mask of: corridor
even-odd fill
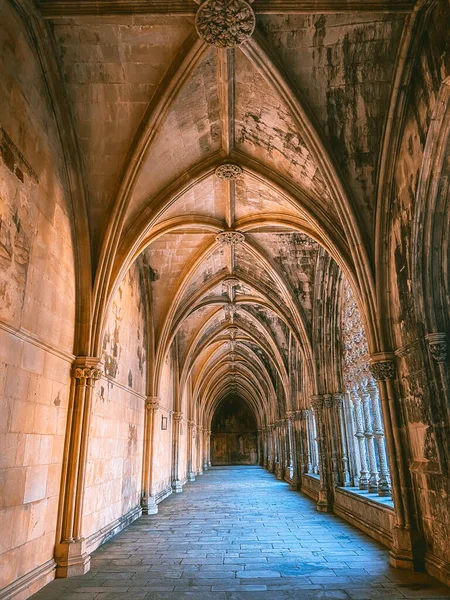
[[[125,597],[129,600],[178,600],[189,597],[196,600],[281,599],[296,598],[304,600],[358,600],[412,598],[450,598],[450,590],[425,574],[400,571],[389,567],[387,550],[335,516],[316,512],[314,502],[299,493],[291,491],[288,486],[260,467],[219,467],[208,471],[194,483],[188,484],[181,495],[173,495],[159,505],[159,515],[142,517],[93,554],[90,572],[82,577],[56,580],[32,597],[36,599],[53,600],[61,597],[65,600],[110,600]]]

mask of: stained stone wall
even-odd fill
[[[430,332],[431,306],[424,308],[418,301],[421,294],[411,293],[411,285],[417,286],[414,260],[418,252],[426,251],[415,245],[415,226],[420,222],[417,213],[417,195],[421,171],[427,168],[431,157],[424,154],[434,117],[444,99],[440,95],[444,80],[450,76],[450,42],[448,33],[439,25],[450,20],[450,5],[445,2],[438,2],[431,13],[423,34],[423,41],[415,60],[416,68],[413,72],[405,121],[400,140],[398,167],[395,172],[394,200],[392,204],[391,251],[391,276],[393,297],[393,328],[398,358],[398,378],[401,403],[401,430],[409,451],[408,459],[411,469],[409,485],[413,488],[413,509],[420,517],[427,548],[427,558],[439,568],[441,560],[447,561],[447,570],[450,562],[450,546],[448,534],[448,524],[450,512],[449,451],[449,426],[448,397],[442,389],[437,365],[430,356],[424,336]],[[424,273],[426,284],[438,298],[437,280],[443,291],[444,270],[449,271],[444,262],[440,271]],[[443,204],[435,218],[438,228],[448,229],[448,217]],[[438,166],[432,166],[431,177],[439,177]],[[428,219],[434,217],[431,208],[426,205]],[[436,255],[440,245],[436,240]],[[449,193],[443,187],[443,196]],[[448,324],[448,303],[446,311]]]
[[[154,449],[155,456],[154,463],[153,494],[157,497],[160,495],[164,495],[171,489],[172,441],[172,422],[173,402],[174,398],[173,391],[173,373],[171,359],[168,354],[164,361],[161,377],[160,390],[159,396],[160,408],[156,414]],[[163,417],[165,420],[163,424]]]
[[[218,407],[212,421],[211,438],[211,461],[213,465],[229,464],[257,464],[258,457],[257,452],[257,435],[255,418],[247,404],[241,398],[235,397],[226,400]]]
[[[103,338],[103,360],[105,376],[95,389],[92,411],[84,510],[84,535],[91,535],[139,506],[140,499],[143,440],[144,409],[146,396],[147,346],[146,296],[141,277],[140,265],[135,263],[126,276],[117,291],[111,306]]]
[[[53,561],[63,454],[75,324],[75,286],[71,223],[71,208],[69,203],[61,147],[41,68],[32,43],[19,19],[7,3],[2,3],[0,26],[0,197],[0,529],[0,589],[35,568]]]

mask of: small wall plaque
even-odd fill
[[[167,430],[167,418],[166,416],[162,416],[161,421],[161,430]]]

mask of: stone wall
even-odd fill
[[[230,398],[222,403],[217,409],[212,421],[211,446],[211,459],[212,465],[235,464],[257,464],[258,460],[257,449],[257,439],[256,424],[254,416],[245,402],[238,398]]]
[[[141,283],[139,265],[135,263],[119,287],[111,306],[103,338],[103,359],[105,376],[96,386],[92,409],[89,451],[84,507],[84,536],[91,536],[138,506],[140,501],[144,413],[146,393],[147,347],[147,327],[145,317],[145,294]]]
[[[448,534],[448,523],[450,515],[450,492],[448,474],[448,440],[449,414],[445,407],[447,401],[436,379],[424,335],[428,333],[427,323],[429,315],[418,307],[419,293],[411,294],[411,287],[415,276],[413,263],[417,253],[425,250],[414,246],[415,224],[418,220],[415,215],[419,180],[422,169],[427,167],[424,151],[443,81],[450,75],[450,45],[447,28],[442,27],[442,23],[450,23],[450,8],[448,3],[437,2],[423,31],[422,43],[418,50],[412,75],[395,176],[390,240],[391,248],[390,279],[392,283],[392,309],[393,331],[398,358],[399,395],[401,400],[401,429],[411,468],[412,508],[421,525],[426,545],[426,558],[435,564],[435,568],[444,568],[450,581],[450,546]],[[437,281],[436,274],[425,273],[431,285]],[[442,227],[447,218],[442,214],[436,216]]]
[[[29,590],[35,590],[52,576],[59,496],[75,324],[75,283],[71,223],[71,210],[59,137],[40,64],[33,44],[19,18],[8,3],[2,3],[0,26],[0,161],[0,485],[0,589],[32,571],[41,568],[40,577]]]

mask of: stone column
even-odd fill
[[[417,563],[421,564],[423,560],[422,550],[424,545],[421,535],[414,525],[410,502],[411,491],[408,485],[406,468],[396,408],[397,399],[394,381],[396,373],[395,356],[391,353],[378,353],[371,356],[371,371],[378,384],[384,422],[387,447],[390,458],[390,469],[396,524],[392,531],[393,537],[393,544],[390,554],[390,562],[393,567],[414,570]]]
[[[362,490],[368,490],[369,484],[366,449],[366,443],[364,433],[364,423],[361,400],[355,388],[350,393],[351,398],[354,406],[356,431],[355,436],[358,441],[358,445],[361,469],[359,479],[359,488]]]
[[[204,439],[203,432],[204,432],[203,427],[198,426],[200,427],[197,427],[197,459],[198,471],[198,475],[203,475],[203,437]]]
[[[211,430],[207,430],[207,447],[206,445],[207,451],[207,461],[208,467],[209,469],[212,465],[211,460]]]
[[[390,477],[387,457],[384,432],[380,408],[378,389],[375,381],[372,378],[367,386],[367,391],[370,397],[372,403],[372,407],[374,424],[374,434],[377,446],[380,468],[378,487],[378,492],[379,496],[391,496],[391,490]]]
[[[148,396],[145,404],[146,409],[144,421],[144,445],[143,468],[143,485],[141,503],[143,514],[156,514],[158,510],[155,497],[152,490],[153,486],[154,448],[156,421],[156,414],[159,408],[158,397]]]
[[[336,486],[340,485],[341,478],[339,470],[340,471],[337,457],[340,452],[340,437],[337,432],[335,415],[334,412],[334,400],[332,394],[323,394],[323,405],[322,412],[324,423],[324,430],[326,433],[326,437],[324,441],[324,447],[330,460],[331,476],[333,485]]]
[[[286,444],[287,448],[287,467],[289,470],[289,477],[291,481],[294,476],[295,471],[294,466],[294,439],[295,433],[293,429],[293,424],[295,413],[292,411],[288,411],[286,415],[286,428],[287,440]]]
[[[68,453],[64,460],[63,469],[61,477],[62,482],[61,495],[63,499],[61,520],[58,524],[57,536],[60,541],[55,545],[56,576],[60,578],[85,574],[90,569],[90,556],[86,551],[85,540],[82,536],[82,512],[84,493],[92,399],[93,389],[96,382],[101,376],[101,363],[100,358],[92,357],[79,357],[73,362],[71,393],[67,418]]]
[[[374,492],[378,492],[378,468],[376,459],[374,434],[373,430],[371,410],[371,400],[366,388],[365,385],[361,385],[359,389],[359,394],[362,401],[362,405],[364,422],[364,435],[366,439],[368,454],[370,475],[368,485],[368,491],[372,493]]]
[[[195,438],[195,421],[189,420],[187,424],[188,426],[188,472],[187,476],[189,481],[191,482],[195,481],[194,460]]]
[[[257,434],[257,462],[259,466],[263,466],[264,464],[264,433],[263,429],[258,429]]]
[[[343,405],[344,401],[343,394],[339,393],[333,394],[338,434],[340,437],[340,445],[341,451],[340,455],[341,467],[340,471],[341,475],[340,486],[347,487],[351,486],[351,481],[349,469],[347,450],[347,438],[345,429],[344,412],[344,407]]]
[[[172,416],[173,448],[173,468],[172,485],[172,489],[174,493],[179,493],[183,492],[181,483],[179,477],[179,449],[180,427],[183,415],[183,412],[174,412]]]
[[[300,412],[299,420],[300,418],[300,427],[302,444],[303,452],[303,467],[302,472],[307,473],[313,473],[312,463],[311,444],[312,439],[311,434],[312,433],[309,429],[309,425],[311,418],[311,410],[305,409]]]
[[[319,498],[317,504],[317,509],[321,512],[328,512],[332,510],[332,491],[330,483],[330,473],[329,458],[327,454],[326,439],[325,441],[326,431],[323,415],[324,405],[324,396],[317,395],[311,398],[311,404],[316,418],[317,434],[317,441],[319,449],[319,465],[320,481]]]
[[[270,471],[274,473],[275,473],[277,461],[277,457],[276,436],[276,426],[274,422],[270,427],[271,427],[271,437],[270,435],[271,443],[271,452]]]
[[[299,449],[299,427],[296,418],[296,413],[292,411],[287,413],[288,419],[288,428],[290,440],[291,468],[290,466],[291,479],[290,486],[292,490],[297,490],[299,486],[299,474],[300,470],[299,461],[300,454]]]
[[[275,471],[277,479],[282,480],[284,475],[284,471],[283,462],[284,458],[283,453],[283,443],[281,431],[281,427],[282,423],[279,419],[275,424],[276,451],[276,458],[277,456]]]
[[[203,431],[203,471],[207,471],[209,467],[208,462],[208,430],[204,428]]]

